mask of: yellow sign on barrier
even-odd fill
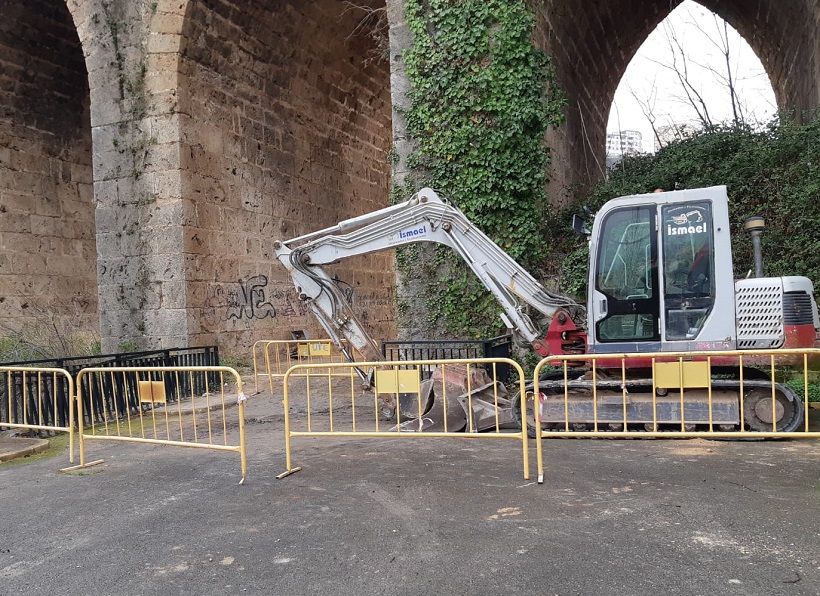
[[[524,374],[518,363],[508,359],[481,359],[309,364],[297,364],[288,369],[284,377],[284,400],[286,471],[277,477],[282,478],[301,469],[292,465],[291,442],[296,437],[349,437],[398,439],[449,438],[500,440],[515,440],[521,443],[524,478],[529,479],[528,437],[523,416],[524,408],[518,406],[516,399],[527,399]],[[351,369],[355,366],[363,369],[376,368],[376,388],[371,395],[361,394]],[[508,388],[496,372],[502,365],[512,371],[511,378],[518,377]],[[430,378],[421,381],[421,370],[434,370]],[[537,446],[539,463],[541,459],[540,441]],[[390,420],[383,419],[385,412],[390,412]],[[342,377],[349,377],[350,383],[343,382]]]
[[[114,441],[196,448],[239,453],[243,484],[247,473],[245,426],[245,398],[241,377],[234,369],[227,367],[190,366],[186,367],[128,367],[90,368],[80,371],[77,380],[77,400],[80,425],[80,464],[73,470],[99,462],[86,463],[85,444],[89,441]],[[226,384],[231,381],[236,384],[236,394],[226,393]]]
[[[139,397],[140,403],[166,403],[165,381],[145,380],[138,380]]]
[[[298,346],[298,354],[301,358],[318,357],[330,357],[331,353],[331,346],[329,341],[326,343],[311,342],[307,344],[301,343]]]
[[[377,370],[375,377],[376,394],[414,393],[418,394],[421,390],[420,371],[417,367],[410,370],[403,370],[395,368],[392,370]]]
[[[656,387],[663,388],[693,388],[697,387],[704,388],[710,386],[710,378],[709,363],[704,361],[682,361],[680,362],[653,362],[653,366],[654,378]]]
[[[0,427],[68,433],[69,437],[69,462],[74,463],[75,428],[73,400],[74,396],[74,380],[67,370],[56,368],[14,367],[0,366]]]

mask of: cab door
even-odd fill
[[[712,205],[710,201],[703,200],[663,205],[661,209],[661,222],[664,316],[664,342],[697,340],[714,309],[716,291],[715,274],[715,253]],[[689,346],[676,346],[683,349]]]
[[[658,274],[657,207],[651,204],[626,206],[610,210],[604,217],[595,247],[591,300],[593,339],[590,347],[593,352],[645,351],[655,349],[650,343],[660,343],[660,298]]]

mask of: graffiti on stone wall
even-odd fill
[[[227,314],[228,319],[256,319],[275,318],[277,309],[266,299],[265,290],[268,284],[268,276],[258,275],[239,282],[239,288],[228,291],[229,306]]]
[[[230,284],[215,284],[209,287],[203,311],[203,318],[209,326],[230,322],[232,326],[241,323],[247,326],[254,320],[302,318],[308,315],[309,310],[303,301],[299,300],[293,287],[279,288],[270,284],[267,275],[256,275]],[[394,301],[393,288],[357,294],[355,288],[342,282],[340,288],[358,316],[364,321],[376,322],[390,320],[387,311]]]
[[[234,284],[214,284],[209,288],[204,311],[205,319],[212,324],[219,322],[263,320],[284,317],[288,318],[302,316],[307,313],[304,306],[298,299],[292,289],[287,291],[271,289],[267,275],[257,275],[238,281]]]

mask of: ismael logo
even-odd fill
[[[425,235],[427,232],[426,224],[416,229],[414,229],[403,231],[399,231],[398,234],[399,238],[402,239],[420,236]]]
[[[674,227],[670,223],[667,227],[667,235],[679,235],[698,234],[706,232],[706,228],[705,224]]]
[[[672,223],[667,223],[667,235],[681,235],[698,234],[707,232],[707,228],[704,222],[703,214],[698,210],[694,210],[678,215],[671,215]]]

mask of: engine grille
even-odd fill
[[[738,349],[761,349],[780,348],[784,342],[783,316],[784,308],[784,296],[780,280],[776,278],[758,278],[741,280],[736,283],[737,345]]]
[[[783,309],[784,325],[813,325],[813,308],[811,298],[808,293],[796,291],[783,293]]]

